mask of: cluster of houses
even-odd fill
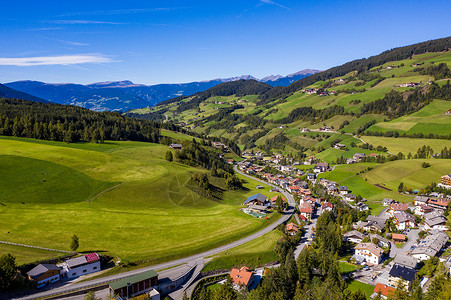
[[[101,270],[100,261],[100,256],[96,252],[80,256],[74,258],[68,259],[64,262],[59,264],[39,264],[28,272],[27,273],[28,278],[36,282],[38,288],[40,288],[55,282],[59,281],[63,278],[72,279],[84,275],[90,274]]]
[[[365,221],[360,221],[353,224],[353,230],[344,234],[343,240],[355,244],[353,257],[356,262],[373,266],[379,265],[385,258],[384,250],[388,250],[395,243],[404,243],[407,239],[405,234],[397,233],[386,233],[385,237],[379,235],[385,230],[387,219],[392,219],[393,223],[398,231],[403,231],[418,227],[427,234],[410,248],[396,254],[388,274],[388,281],[377,284],[374,292],[386,297],[390,293],[398,286],[399,281],[402,281],[406,290],[410,289],[417,272],[416,267],[421,262],[436,257],[440,257],[441,253],[447,248],[449,237],[445,231],[449,229],[446,225],[447,219],[443,214],[450,200],[430,196],[415,196],[413,204],[398,203],[388,198],[382,200],[382,205],[387,207],[386,212],[377,217],[369,215]],[[451,269],[451,257],[447,266]],[[421,224],[417,223],[418,217],[422,219]],[[434,192],[433,196],[437,196]]]
[[[309,88],[307,89],[302,89],[301,91],[309,95],[314,94],[318,94],[320,96],[336,95],[336,91],[330,91],[324,90],[320,92],[318,88]]]

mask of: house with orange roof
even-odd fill
[[[406,241],[406,238],[404,234],[400,234],[394,233],[392,235],[393,242],[398,243],[402,243]]]
[[[286,225],[285,229],[288,234],[288,235],[292,236],[296,235],[296,234],[299,230],[300,229],[299,226],[293,223],[290,223]]]
[[[243,266],[242,268],[238,269],[232,269],[230,273],[230,276],[232,280],[234,287],[239,288],[245,286],[248,290],[251,285],[253,281],[254,277],[254,273],[247,268],[247,267]]]
[[[380,283],[379,283],[375,286],[372,296],[371,294],[371,298],[373,298],[380,294],[381,298],[385,299],[389,296],[394,292],[395,288],[392,287],[387,285],[384,285]]]

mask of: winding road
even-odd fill
[[[52,289],[32,294],[21,298],[22,299],[34,299],[48,297],[54,295],[62,294],[75,290],[89,289],[91,287],[109,283],[113,281],[149,270],[161,270],[175,267],[184,264],[193,266],[197,265],[207,257],[217,254],[246,243],[260,237],[273,230],[279,225],[289,220],[294,211],[295,202],[291,194],[284,191],[282,192],[287,199],[290,206],[288,210],[276,221],[265,228],[253,234],[241,239],[228,244],[194,255],[180,259],[131,271],[109,276],[88,281],[75,283]],[[276,186],[254,178],[241,172],[235,166],[235,169],[238,173],[272,187]]]

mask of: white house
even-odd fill
[[[442,231],[438,230],[432,229],[426,237],[420,241],[417,247],[412,250],[411,255],[413,257],[420,261],[427,260],[437,255],[437,254],[446,244],[449,239],[448,235]]]
[[[100,271],[101,269],[100,262],[100,258],[98,254],[94,252],[89,254],[67,260],[65,264],[61,273],[64,276],[68,278],[72,278]]]
[[[404,211],[396,211],[394,214],[394,220],[393,220],[398,230],[403,230],[407,228],[415,227],[415,217],[408,213]]]
[[[358,261],[366,262],[373,265],[378,265],[382,260],[383,250],[379,247],[373,243],[359,243],[358,245],[354,247],[355,251],[355,259]]]
[[[448,230],[448,227],[446,226],[447,220],[445,217],[440,215],[441,216],[435,216],[431,218],[425,218],[424,223],[425,224],[424,227],[426,230],[435,229],[441,230],[444,231]]]

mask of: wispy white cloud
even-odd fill
[[[80,54],[76,55],[72,55],[50,56],[34,57],[18,58],[0,58],[0,65],[17,66],[29,66],[52,65],[71,65],[91,63],[104,63],[117,62],[109,57],[99,54]]]
[[[33,28],[21,30],[24,31],[46,31],[57,30],[66,29],[63,27],[45,27],[41,28]]]
[[[112,22],[104,21],[86,20],[49,20],[44,22],[47,22],[45,23],[62,24],[110,24],[115,25],[124,24],[126,23]]]
[[[279,6],[280,7],[288,10],[292,10],[290,8],[283,5],[279,3],[275,2],[271,0],[260,0],[260,2],[271,5]]]
[[[59,39],[55,39],[47,37],[41,37],[43,38],[54,41],[62,43],[67,45],[74,46],[88,46],[91,44],[85,43],[84,43],[72,41],[63,40]]]
[[[95,11],[75,12],[71,12],[60,15],[63,16],[79,16],[100,15],[111,15],[128,14],[145,13],[154,12],[171,11],[180,9],[180,7],[175,7],[171,8],[165,7],[161,7],[159,8],[138,8],[134,9],[112,10]]]

